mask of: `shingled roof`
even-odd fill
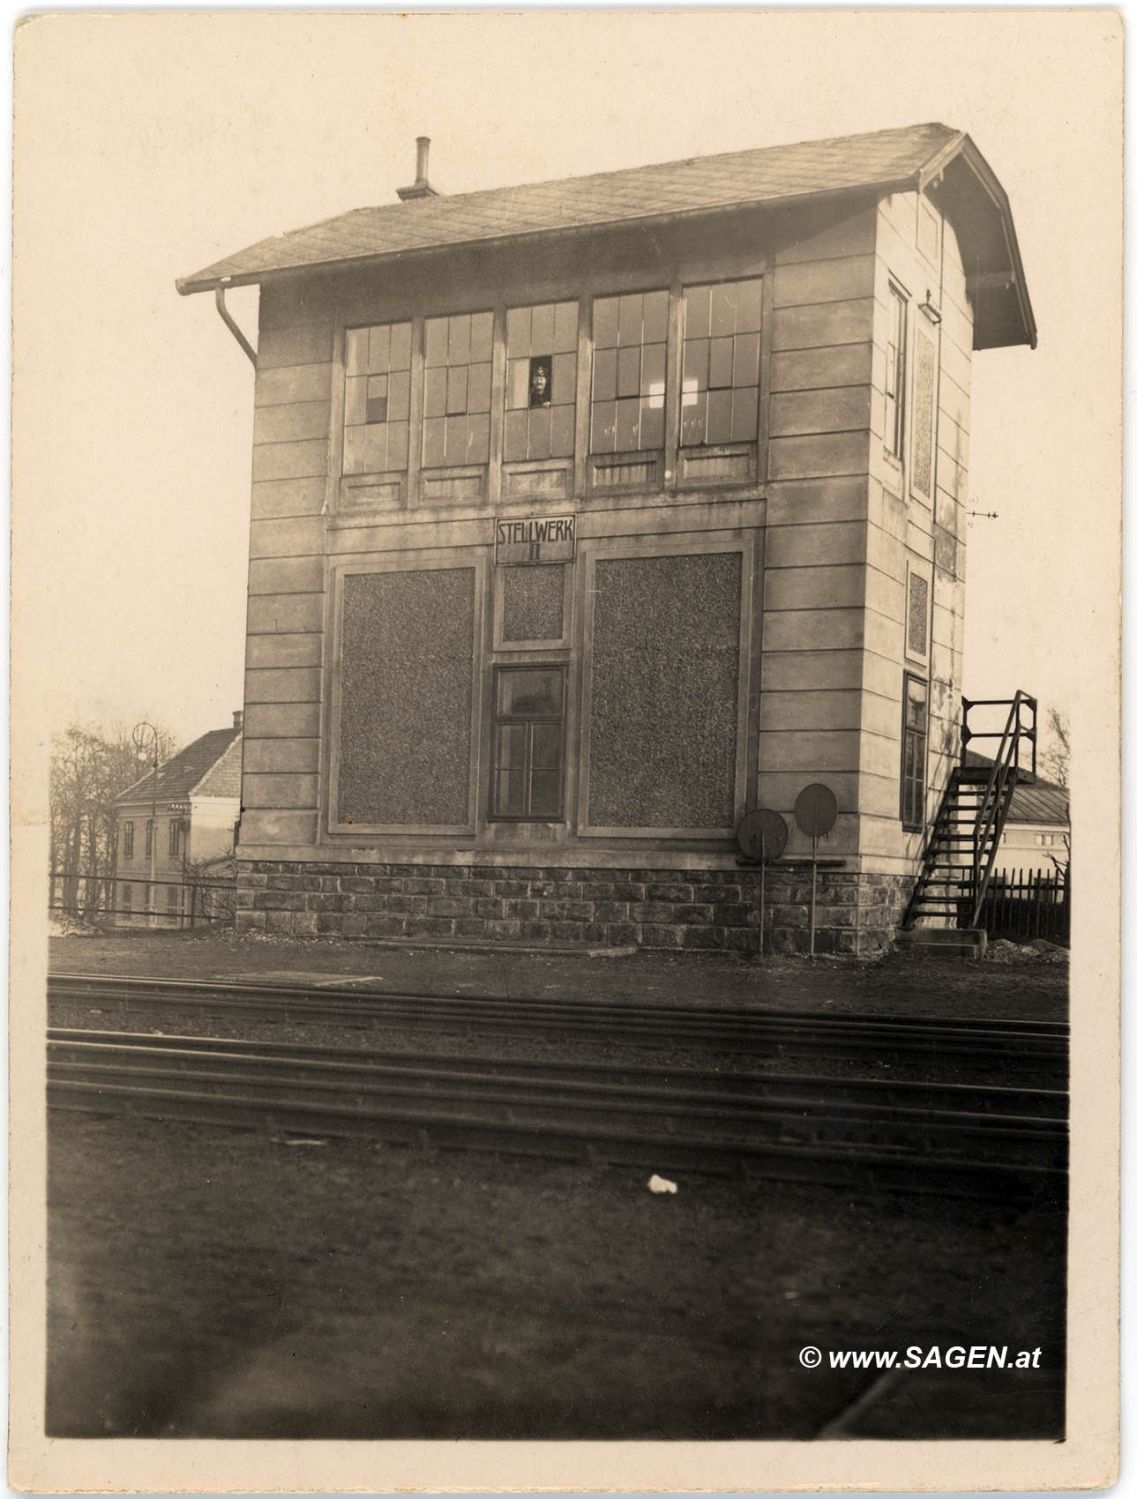
[[[1070,801],[1068,788],[1037,776],[1032,783],[1015,785],[1006,819],[1009,823],[1026,824],[1046,824],[1063,827],[1070,826],[1069,805]],[[993,762],[989,757],[968,749],[966,758],[968,766],[989,767]]]
[[[217,796],[240,795],[240,743],[242,731],[238,726],[207,732],[158,768],[156,790],[154,786],[155,773],[151,772],[119,795],[115,804],[181,800],[194,793]]]
[[[388,256],[646,220],[657,220],[757,204],[774,205],[868,190],[878,196],[942,183],[947,211],[959,210],[961,247],[967,269],[986,278],[976,310],[977,347],[1035,341],[1035,329],[1006,195],[966,134],[937,122],[858,135],[734,152],[624,170],[449,196],[430,196],[356,210],[283,235],[268,238],[176,282],[182,294],[255,283],[290,272],[352,265]]]

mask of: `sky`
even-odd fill
[[[158,720],[185,740],[226,723],[241,704],[254,371],[204,296],[180,298],[173,281],[261,238],[368,204],[389,202],[413,175],[415,135],[432,136],[431,180],[451,193],[940,119],[971,134],[1009,194],[1039,331],[1039,349],[986,350],[974,358],[971,506],[999,518],[973,518],[969,534],[964,691],[1002,697],[1021,686],[1085,719],[1087,654],[1072,631],[1096,627],[1096,660],[1114,625],[1119,544],[1120,22],[1108,12],[1005,12],[756,12],[440,14],[221,12],[46,16],[17,32],[16,137],[14,588],[17,651],[34,646],[33,682],[46,727]],[[255,341],[257,292],[232,292],[229,305]]]

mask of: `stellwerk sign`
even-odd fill
[[[497,564],[537,563],[573,561],[575,545],[575,514],[514,520],[499,519],[495,526],[495,555]]]

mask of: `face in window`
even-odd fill
[[[549,407],[552,402],[552,383],[549,362],[544,359],[532,359],[531,363],[529,391],[529,408],[540,408]]]

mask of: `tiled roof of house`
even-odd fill
[[[207,732],[158,768],[156,790],[154,786],[154,772],[149,773],[117,797],[116,804],[158,801],[181,800],[198,791],[215,770],[220,772],[221,781],[230,788],[225,791],[209,790],[208,795],[239,795],[240,760],[239,751],[241,729],[236,727]],[[230,762],[236,766],[235,775],[230,768]],[[238,751],[234,760],[232,752],[235,747]]]
[[[1032,784],[1019,784],[1014,789],[1006,820],[1011,823],[1028,824],[1039,823],[1065,827],[1070,825],[1068,788],[1039,777]],[[993,763],[990,757],[968,750],[967,763],[974,766],[989,766]]]
[[[239,797],[240,791],[242,758],[241,753],[241,733],[236,731],[230,745],[196,786],[195,793],[202,796],[224,797],[228,796]]]

